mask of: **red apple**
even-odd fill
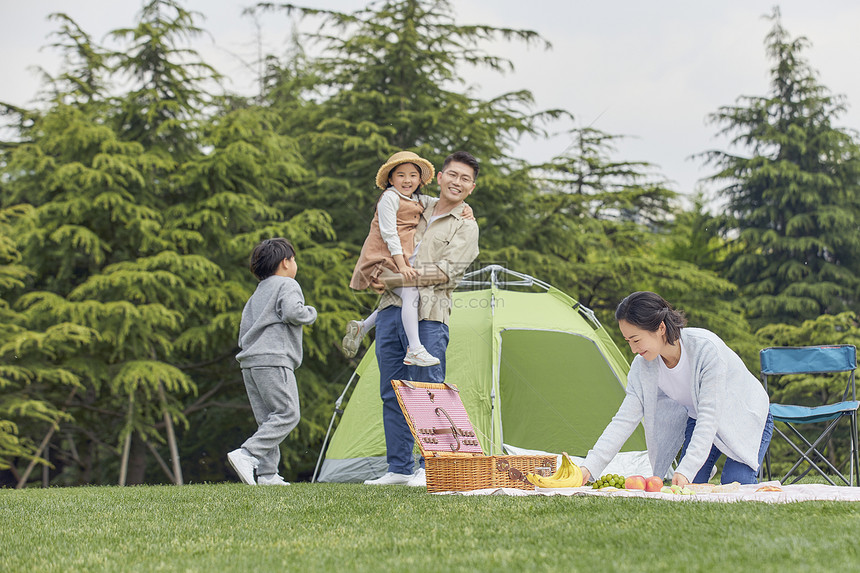
[[[630,490],[636,489],[637,490],[642,490],[646,489],[646,480],[644,476],[638,475],[628,477],[625,481],[624,488]]]
[[[651,476],[645,480],[645,491],[650,492],[660,492],[663,486],[663,479],[657,476]]]

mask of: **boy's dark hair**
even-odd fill
[[[479,170],[479,164],[476,158],[466,151],[456,151],[448,156],[445,160],[441,171],[445,171],[450,163],[456,161],[472,167],[474,174],[474,178],[476,181]]]
[[[263,280],[275,274],[279,264],[285,259],[290,259],[295,257],[295,248],[287,239],[278,237],[264,240],[255,246],[251,254],[249,264],[250,270],[258,280]]]
[[[683,312],[673,309],[667,301],[655,293],[647,291],[639,291],[631,294],[624,298],[618,306],[615,313],[615,318],[619,321],[623,320],[643,330],[656,333],[661,323],[665,323],[667,341],[671,346],[680,336],[680,330],[685,326],[687,322]]]

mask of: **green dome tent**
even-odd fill
[[[593,312],[555,288],[535,278],[494,265],[467,274],[454,294],[449,330],[446,383],[456,385],[466,410],[479,436],[484,454],[516,453],[524,449],[584,456],[608,424],[624,397],[629,365]],[[387,470],[375,346],[370,346],[337,402],[314,476],[315,481],[354,482],[377,477]],[[645,450],[644,435],[640,426],[626,444],[622,451]],[[331,434],[332,426],[351,385],[358,380],[335,432]]]

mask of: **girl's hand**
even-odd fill
[[[411,267],[402,254],[399,254],[392,257],[397,268],[399,273],[403,276],[404,281],[412,279],[417,275],[416,271]]]
[[[475,221],[476,219],[473,210],[470,205],[466,204],[464,204],[462,215],[464,219],[469,220]]]
[[[405,281],[413,279],[418,276],[418,272],[413,268],[408,266],[405,266],[398,269],[400,273],[403,277]]]
[[[672,485],[686,486],[690,483],[688,479],[682,474],[675,472],[672,479]]]

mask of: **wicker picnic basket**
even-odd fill
[[[460,398],[459,392],[454,385],[444,384],[391,380],[401,409],[425,460],[427,490],[431,492],[448,491],[462,491],[491,488],[535,489],[533,485],[525,479],[525,474],[530,472],[547,474],[555,471],[556,459],[555,455],[485,455]]]

